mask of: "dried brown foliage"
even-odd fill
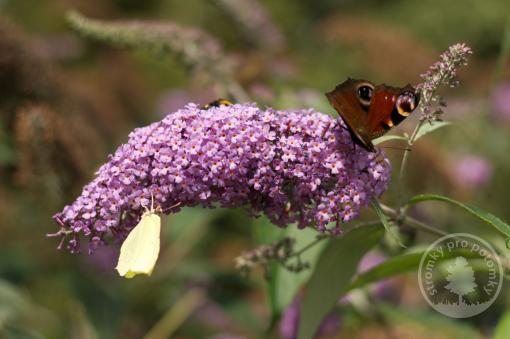
[[[11,188],[13,183],[26,190],[46,194],[53,199],[68,197],[88,178],[95,168],[104,158],[107,151],[108,140],[114,138],[116,133],[122,133],[129,129],[130,125],[122,114],[122,106],[117,99],[92,81],[86,82],[80,86],[76,85],[76,75],[66,74],[40,53],[35,42],[6,19],[0,17],[0,97],[0,123],[4,137],[4,141],[15,153],[14,162],[8,165],[0,163],[0,171],[3,185]]]

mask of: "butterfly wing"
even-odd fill
[[[372,145],[369,133],[369,113],[370,103],[363,103],[358,97],[357,93],[359,86],[367,85],[373,88],[374,86],[371,82],[364,80],[358,80],[349,78],[326,95],[330,103],[340,115],[347,126],[354,142],[359,145],[370,151],[374,151],[374,146]]]
[[[368,114],[369,134],[370,140],[384,135],[387,131],[396,126],[408,116],[415,109],[418,104],[419,96],[415,94],[415,90],[410,84],[402,88],[393,87],[382,84],[375,87],[374,90]]]
[[[140,221],[131,231],[122,245],[118,262],[116,269],[120,275],[126,278],[131,278],[139,274],[151,275],[158,257],[160,248],[160,238],[161,220],[159,216],[152,212],[146,212],[142,217]]]

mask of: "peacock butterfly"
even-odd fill
[[[342,118],[348,128],[354,143],[371,152],[376,152],[372,140],[383,135],[393,127],[397,125],[408,116],[409,116],[419,103],[420,97],[419,93],[409,84],[401,88],[388,86],[384,84],[380,85],[375,85],[368,81],[349,78],[332,91],[326,94],[329,101]]]

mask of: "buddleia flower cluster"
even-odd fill
[[[421,119],[427,121],[440,120],[440,117],[443,112],[442,107],[446,106],[445,102],[437,92],[437,89],[442,86],[454,87],[458,87],[458,80],[456,79],[457,69],[460,66],[467,65],[467,59],[472,52],[471,48],[462,43],[451,45],[444,53],[440,55],[440,60],[431,65],[426,73],[422,74],[421,78],[425,81],[417,86],[417,90],[421,93],[420,109],[422,113]]]
[[[146,207],[153,205],[164,213],[175,213],[182,207],[195,206],[233,208],[245,207],[252,216],[264,214],[276,225],[283,227],[296,223],[298,228],[313,227],[321,232],[336,234],[341,233],[341,224],[356,218],[361,208],[387,189],[390,176],[390,164],[382,153],[371,153],[355,145],[341,120],[313,110],[279,111],[271,108],[261,109],[252,104],[239,104],[202,109],[198,104],[188,104],[182,109],[168,115],[162,120],[134,130],[129,136],[128,142],[120,146],[99,169],[94,180],[84,187],[82,193],[76,200],[54,216],[61,229],[56,234],[66,238],[68,247],[73,253],[80,249],[80,235],[90,238],[89,250],[103,244],[108,233],[121,241],[139,221]]]

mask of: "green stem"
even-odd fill
[[[413,145],[418,132],[423,123],[424,122],[420,120],[416,126],[412,134],[408,139],[406,148],[404,152],[400,167],[399,173],[397,190],[398,204],[398,208],[399,214],[403,215],[402,207],[404,204],[405,199],[404,198],[404,177],[410,151]]]
[[[195,288],[189,291],[176,301],[176,303],[170,307],[160,320],[149,331],[142,339],[170,338],[179,328],[192,314],[198,307],[206,301],[206,295],[204,291],[197,288]]]
[[[403,216],[402,221],[407,224],[425,232],[442,237],[449,234],[449,233],[411,217],[407,216]],[[504,268],[508,271],[510,271],[510,261],[506,257],[496,254],[489,253],[488,256],[494,259],[494,260],[498,259],[501,263]],[[392,208],[388,206],[380,204],[382,208],[388,215],[395,218],[402,217],[399,212]]]
[[[320,234],[322,235],[318,235],[316,239],[303,247],[288,257],[290,258],[298,256],[298,257],[305,252],[323,240],[329,238],[329,236]]]
[[[314,241],[311,242],[292,254],[286,259],[294,257],[299,256],[323,240],[328,239],[331,237],[325,234],[319,234]],[[375,220],[371,221],[363,222],[357,224],[350,229],[354,229],[362,227],[379,224],[382,222],[379,220]]]
[[[401,215],[400,211],[392,208],[386,205],[380,204],[381,207],[386,214],[393,218],[402,218],[401,220],[406,223],[416,228],[431,234],[442,236],[447,235],[448,233],[440,229],[433,226],[427,224],[412,217],[404,215]]]

